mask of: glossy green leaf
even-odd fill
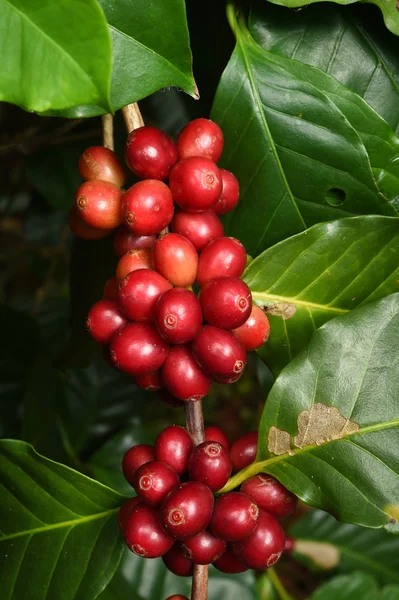
[[[111,39],[104,14],[96,0],[28,0],[0,0],[0,51],[2,58],[2,67],[0,75],[0,99],[18,105],[27,110],[39,112],[62,109],[82,103],[94,103],[100,105],[105,113],[109,106],[109,94],[112,59]]]
[[[26,600],[29,588],[29,600],[52,598],[59,600],[93,600],[105,588],[118,565],[123,546],[116,518],[118,508],[123,502],[124,498],[110,489],[62,465],[53,462],[37,454],[30,445],[17,441],[8,440],[0,442],[0,597],[5,600]]]
[[[310,600],[336,600],[338,596],[342,600],[399,600],[399,586],[389,586],[379,589],[375,580],[368,573],[356,572],[350,575],[338,576],[324,584],[319,588],[310,596]]]
[[[307,344],[313,331],[332,318],[345,313],[356,307],[385,296],[399,290],[399,219],[369,216],[349,218],[315,226],[306,231],[282,242],[267,250],[251,263],[244,273],[244,279],[251,289],[254,301],[259,305],[269,307],[270,312],[287,307],[295,312],[292,317],[285,320],[279,316],[270,315],[271,333],[268,341],[260,350],[260,354],[275,374],[291,361]]]
[[[388,297],[335,318],[316,331],[307,349],[289,364],[278,377],[266,402],[260,423],[257,461],[233,477],[224,489],[232,489],[240,482],[255,473],[265,471],[273,475],[305,502],[328,511],[341,521],[376,528],[385,527],[393,532],[399,532],[399,463],[398,459],[399,437],[399,334],[399,294],[393,294]]]

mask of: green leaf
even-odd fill
[[[399,550],[399,537],[380,529],[371,529],[337,522],[333,517],[324,511],[311,510],[295,523],[290,532],[296,539],[295,558],[301,558],[301,556],[309,557],[318,568],[337,568],[339,572],[348,573],[357,570],[366,571],[378,580],[381,584],[392,583],[399,583],[399,575],[397,567],[397,558]],[[325,561],[330,561],[329,566]]]
[[[96,0],[77,1],[61,0],[54,2],[50,0],[0,0],[0,30],[2,65],[0,77],[0,99],[20,106],[26,110],[40,112],[63,109],[78,104],[96,103],[106,112],[109,107],[109,94],[112,59],[111,39],[103,13]]]
[[[399,586],[388,586],[381,590],[378,587],[375,580],[368,574],[360,572],[355,572],[350,575],[338,576],[324,584],[319,588],[310,596],[310,600],[334,600],[338,597],[342,600],[399,600]]]
[[[268,249],[250,264],[242,277],[251,289],[255,303],[269,308],[270,313],[271,332],[268,342],[259,350],[260,354],[275,374],[291,361],[307,344],[313,332],[327,321],[356,307],[385,296],[398,290],[399,272],[399,219],[369,216],[343,219],[330,223],[317,225]],[[285,320],[279,316],[273,316],[273,312],[281,311],[285,308],[295,312],[292,317]]]
[[[393,532],[399,532],[399,479],[398,475],[399,421],[399,371],[398,367],[399,345],[399,294],[393,294],[383,299],[335,318],[316,331],[307,349],[289,364],[278,377],[267,400],[260,423],[257,461],[230,479],[224,490],[231,489],[253,474],[264,471],[273,475],[305,502],[331,512],[338,520],[374,528],[385,527]]]
[[[27,599],[27,586],[29,586],[29,600],[52,598],[59,600],[92,600],[105,588],[118,565],[123,546],[116,518],[118,508],[125,499],[110,489],[62,465],[53,462],[37,454],[30,445],[12,440],[0,441],[0,498],[0,597],[5,600]]]

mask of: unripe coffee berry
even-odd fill
[[[172,167],[176,163],[177,157],[177,151],[171,139],[163,132],[155,127],[144,126],[130,132],[125,145],[125,159],[128,166],[139,178],[148,179],[166,180]]]
[[[285,537],[283,529],[274,516],[260,508],[258,522],[254,532],[247,537],[233,544],[232,549],[237,558],[241,560],[251,568],[259,570],[264,570],[274,565],[279,559],[284,550],[285,542]]]
[[[92,146],[83,152],[79,160],[79,171],[84,180],[100,180],[110,182],[119,187],[122,187],[125,181],[125,170],[123,165],[115,153],[111,150],[103,146]]]
[[[241,377],[246,365],[246,353],[245,349],[239,340],[229,331],[207,325],[205,325],[190,345],[195,359],[201,368],[211,377],[215,380],[222,383],[230,383],[236,381]]]
[[[252,306],[252,295],[248,286],[240,279],[236,277],[219,277],[206,283],[201,290],[200,301],[204,320],[210,324],[223,329],[232,329],[244,324],[247,320],[251,312]]]
[[[161,295],[157,302],[155,309],[155,326],[162,337],[171,344],[180,344],[189,342],[195,338],[202,326],[202,313],[200,303],[196,295],[191,291],[184,288],[174,288]]]
[[[239,184],[235,176],[230,172],[221,168],[220,171],[222,178],[222,192],[218,200],[212,209],[219,215],[223,215],[233,210],[238,203],[239,199]]]
[[[189,465],[189,469],[190,479],[196,481],[200,481],[208,486],[211,490],[215,492],[223,487],[229,478],[231,473],[231,464],[228,449],[216,442],[203,442],[195,448],[190,458]]]
[[[222,237],[214,240],[207,245],[202,251],[199,258],[197,274],[197,282],[202,287],[206,282],[219,277],[225,276],[240,277],[245,270],[247,259],[246,251],[241,242],[231,237]]]
[[[229,440],[224,432],[219,427],[213,426],[207,426],[204,430],[205,441],[212,441],[217,442],[229,450],[230,446]]]
[[[121,210],[122,192],[118,186],[106,181],[94,180],[82,184],[78,189],[75,198],[75,206],[81,217],[86,223],[92,227],[100,229],[109,230],[119,226],[122,221]]]
[[[174,210],[173,200],[171,192],[167,185],[160,181],[153,179],[149,179],[135,184],[126,191],[123,198],[121,213],[125,226],[137,235],[146,236],[157,234],[169,225],[172,219]]]
[[[110,234],[111,230],[98,229],[87,224],[80,215],[76,205],[73,205],[69,213],[69,226],[73,234],[81,239],[92,240],[102,239]]]
[[[155,371],[161,367],[165,360],[169,351],[169,346],[159,335],[156,330],[152,325],[140,323],[129,323],[120,330],[114,336],[111,341],[110,350],[111,357],[116,366],[122,371],[134,376]]]
[[[152,461],[144,464],[136,471],[134,479],[134,488],[138,496],[147,504],[151,506],[158,506],[165,496],[172,490],[180,484],[180,480],[175,470],[166,463],[161,461]]]
[[[193,156],[179,161],[173,168],[170,174],[169,184],[174,200],[182,209],[192,212],[198,212],[209,209],[215,204],[221,193],[222,189],[222,179],[217,165],[211,160],[207,158],[197,156]]]
[[[270,475],[264,474],[260,474],[246,480],[241,486],[240,491],[248,495],[259,507],[266,510],[278,518],[283,518],[289,516],[295,510],[298,501],[297,497],[286,489],[280,482]]]
[[[86,323],[86,327],[93,339],[98,343],[103,345],[109,343],[116,332],[122,327],[128,323],[126,317],[121,311],[116,301],[107,299],[102,299],[93,305],[89,312]]]
[[[143,503],[140,503],[135,507],[125,523],[124,532],[125,541],[130,550],[141,557],[150,558],[154,558],[162,556],[172,547],[174,540],[162,528],[159,522],[158,510]]]
[[[103,299],[117,300],[119,288],[118,283],[116,277],[111,277],[111,278],[107,280],[104,286],[103,291]]]
[[[180,541],[175,543],[172,547],[162,558],[163,561],[168,570],[178,576],[187,577],[192,576],[193,572],[193,561],[188,558],[183,554]]]
[[[243,539],[248,536],[254,531],[258,518],[259,510],[256,504],[247,496],[239,492],[231,492],[221,495],[216,501],[210,527],[213,534],[220,538],[231,542]]]
[[[174,233],[170,233],[159,238],[155,244],[153,250],[153,261],[155,269],[171,283],[175,286],[182,287],[189,287],[194,283],[197,274],[198,256],[197,252],[189,240],[183,236]]]
[[[122,311],[129,319],[139,322],[152,322],[155,318],[155,309],[159,296],[172,287],[168,281],[158,273],[149,269],[139,269],[128,274],[119,284],[118,303]]]
[[[137,386],[148,391],[156,391],[160,390],[164,388],[164,384],[161,371],[160,370],[150,373],[146,373],[135,377],[134,380]]]
[[[126,522],[128,518],[131,514],[135,506],[140,503],[140,499],[137,497],[133,497],[123,504],[119,510],[118,515],[118,521],[122,533]]]
[[[182,344],[177,346],[172,346],[162,369],[162,376],[166,387],[171,394],[182,401],[196,401],[201,399],[209,392],[212,382],[209,376],[207,376],[195,360],[189,347]]]
[[[172,221],[172,228],[174,232],[182,235],[188,238],[198,252],[202,251],[205,246],[213,240],[224,235],[224,229],[221,221],[213,210],[206,210],[198,213],[194,213],[180,210],[175,215]]]
[[[233,444],[230,450],[230,459],[232,463],[233,471],[234,472],[241,470],[254,462],[256,457],[258,440],[258,434],[257,430],[243,435]]]
[[[210,564],[219,559],[226,550],[226,542],[213,535],[210,531],[207,530],[195,536],[187,539],[182,542],[182,551],[185,556],[190,559],[196,564],[201,564],[203,565]]]
[[[214,505],[214,498],[210,489],[205,485],[199,482],[193,482],[189,481],[180,485],[180,486],[168,494],[161,505],[160,515],[162,526],[167,533],[176,538],[182,540],[197,535],[206,529],[211,519]]]
[[[135,479],[134,478],[137,471],[142,465],[155,460],[155,448],[146,444],[140,444],[134,446],[127,451],[124,456],[122,462],[122,470],[125,478],[130,485],[134,486]]]
[[[163,461],[169,464],[179,475],[183,475],[187,471],[189,459],[193,448],[193,442],[191,436],[185,428],[177,425],[172,425],[164,429],[158,436],[155,443],[155,453],[157,461]]]
[[[136,234],[123,225],[115,230],[113,241],[115,253],[119,259],[131,250],[138,249],[151,249],[156,240],[156,235],[144,236]]]
[[[177,144],[177,151],[180,160],[190,156],[203,156],[209,158],[217,163],[222,153],[224,143],[223,134],[219,126],[214,122],[210,120],[202,118],[198,118],[190,122],[183,128],[178,137]]]
[[[270,326],[268,318],[261,308],[253,304],[251,314],[245,323],[233,331],[236,336],[240,339],[247,351],[255,350],[261,347],[268,339],[270,332]]]
[[[229,546],[228,547],[224,554],[217,560],[212,564],[216,569],[224,573],[233,574],[241,573],[247,571],[249,567],[237,558],[232,552]]]

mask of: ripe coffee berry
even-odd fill
[[[240,492],[230,492],[220,496],[216,501],[210,527],[211,531],[218,537],[231,542],[240,540],[250,535],[254,530],[258,520],[259,510],[255,503],[247,496]]]
[[[236,336],[240,339],[247,351],[255,350],[261,347],[268,339],[270,332],[270,326],[268,318],[263,311],[257,305],[252,305],[252,310],[249,317],[245,323],[233,331]]]
[[[76,206],[74,204],[69,213],[69,226],[73,234],[81,239],[92,240],[102,239],[110,234],[110,230],[98,229],[89,225],[82,219]]]
[[[155,371],[160,368],[165,360],[169,350],[168,344],[160,337],[155,328],[151,325],[140,323],[129,323],[115,334],[111,341],[110,350],[111,357],[115,365],[122,371],[134,376]]]
[[[125,316],[121,311],[116,301],[107,299],[102,299],[93,305],[89,312],[86,323],[86,327],[90,334],[96,342],[103,345],[108,344],[115,333],[128,322]]]
[[[207,158],[196,156],[191,156],[180,161],[174,166],[170,174],[169,184],[175,202],[183,209],[192,212],[198,212],[209,209],[215,204],[221,193],[222,189],[222,179],[217,165],[211,160]]]
[[[215,380],[222,383],[230,383],[238,380],[243,373],[246,363],[246,353],[245,349],[239,340],[229,331],[212,326],[206,325],[201,330],[191,345],[194,358],[202,369]]]
[[[172,346],[162,369],[162,376],[166,387],[171,394],[180,400],[185,401],[196,401],[201,399],[208,393],[212,383],[210,377],[208,377],[198,365],[191,352],[188,346],[183,344],[178,346]]]
[[[240,279],[236,277],[219,277],[206,283],[201,290],[200,301],[204,319],[211,325],[225,329],[231,329],[244,324],[250,315],[252,307],[252,296],[249,287]]]
[[[185,596],[178,594],[177,595],[173,595],[168,597],[166,600],[187,600],[189,599]]]
[[[150,391],[156,391],[160,390],[164,388],[164,384],[161,371],[160,370],[152,373],[146,373],[135,377],[134,380],[137,386],[143,389]]]
[[[185,577],[192,576],[193,572],[193,561],[188,558],[183,554],[180,542],[175,542],[171,549],[162,557],[163,562],[168,569],[170,571],[176,575]]]
[[[246,480],[239,490],[246,494],[261,508],[266,510],[278,518],[282,518],[290,515],[295,510],[298,501],[297,497],[286,489],[280,482],[270,475],[260,474]]]
[[[111,277],[113,278],[108,279],[104,286],[103,291],[103,299],[117,300],[119,287],[118,284],[116,277]]]
[[[203,565],[210,564],[222,556],[226,549],[226,542],[213,535],[210,531],[207,530],[195,536],[187,539],[182,542],[182,551],[185,556],[190,559],[196,564],[201,564]]]
[[[147,249],[135,249],[131,250],[120,259],[117,266],[116,271],[116,276],[119,283],[126,275],[127,275],[131,272],[141,269],[152,269],[151,251]]]
[[[175,286],[184,287],[189,287],[194,283],[197,273],[198,255],[192,243],[185,237],[175,233],[170,233],[159,238],[155,244],[153,250],[153,261],[155,269],[167,279],[171,283]]]
[[[241,573],[248,570],[249,567],[237,558],[232,552],[229,546],[228,547],[224,554],[217,560],[212,564],[216,569],[224,573],[234,574]]]
[[[180,480],[175,470],[166,463],[161,461],[152,461],[144,464],[136,471],[134,479],[134,488],[138,496],[147,504],[151,506],[158,506],[164,497],[172,490],[179,485]]]
[[[113,241],[115,253],[119,259],[131,250],[138,249],[151,249],[156,240],[156,235],[144,236],[136,234],[123,225],[115,230]]]
[[[196,446],[190,458],[189,465],[189,469],[190,479],[196,481],[200,481],[208,486],[214,492],[222,488],[230,477],[231,471],[231,464],[228,449],[216,442],[204,442]]]
[[[210,489],[205,485],[199,482],[193,482],[189,481],[180,485],[180,486],[168,494],[161,505],[160,516],[162,525],[165,531],[172,536],[180,540],[194,536],[200,533],[206,529],[211,519],[214,503],[214,498]]]
[[[128,518],[131,514],[135,506],[140,503],[140,499],[137,497],[133,497],[123,504],[119,510],[118,514],[118,518],[119,526],[123,533],[124,526]]]
[[[88,225],[95,228],[107,230],[112,229],[120,225],[122,221],[121,211],[122,191],[116,186],[109,182],[97,180],[93,180],[82,184],[77,191],[75,199],[75,206],[81,217]]]
[[[286,536],[285,542],[284,551],[286,554],[290,554],[294,551],[295,545],[295,538],[291,536]]]
[[[168,281],[158,273],[149,269],[140,269],[130,273],[120,282],[118,298],[118,303],[124,314],[132,320],[139,322],[152,322],[155,318],[155,309],[159,296],[172,287]]]
[[[230,446],[229,441],[225,433],[219,427],[213,426],[208,426],[204,428],[205,441],[212,441],[217,442],[229,450]]]
[[[236,556],[251,568],[259,570],[264,570],[274,565],[279,559],[284,549],[285,543],[285,537],[283,529],[274,516],[260,508],[258,522],[254,532],[244,539],[234,543],[232,546],[233,551]]]
[[[130,169],[139,177],[145,179],[149,179],[166,180],[171,169],[176,162],[177,158],[177,152],[172,140],[165,133],[158,129],[153,127],[144,126],[134,130],[128,136],[125,147],[125,160]]]
[[[234,238],[230,237],[222,237],[214,240],[207,245],[202,251],[199,258],[197,274],[197,282],[202,287],[206,282],[221,276],[225,276],[240,277],[245,270],[247,258],[246,252],[242,244]]]
[[[224,142],[223,134],[219,126],[214,122],[210,120],[202,118],[198,118],[187,124],[180,133],[177,142],[177,151],[180,160],[192,156],[203,156],[217,162],[222,154]]]
[[[136,183],[130,187],[124,194],[121,213],[126,227],[136,234],[143,236],[155,235],[168,226],[172,219],[174,210],[173,200],[171,192],[167,185],[155,179],[150,179]]]
[[[92,146],[83,152],[79,160],[78,166],[81,176],[86,180],[100,180],[110,182],[119,187],[122,187],[125,181],[125,170],[122,163],[113,151],[103,146]]]
[[[142,465],[155,460],[155,450],[152,446],[144,444],[140,444],[134,446],[127,451],[124,456],[122,462],[122,468],[124,476],[130,485],[134,486],[135,479],[134,478],[137,471]]]
[[[205,246],[213,240],[224,235],[224,231],[222,223],[217,215],[211,210],[195,213],[180,210],[175,215],[172,221],[172,228],[174,232],[182,235],[188,238],[198,252],[202,251]]]
[[[124,532],[125,541],[130,550],[141,557],[150,558],[154,558],[162,556],[172,547],[174,540],[162,528],[159,522],[158,510],[140,502],[133,510],[131,514],[127,519],[124,526]]]
[[[235,176],[230,172],[221,168],[220,171],[222,178],[222,192],[218,200],[212,209],[219,215],[222,215],[227,213],[234,209],[239,200],[239,185]]]
[[[254,462],[257,452],[258,434],[257,430],[243,435],[233,444],[230,450],[230,459],[232,464],[233,472],[239,471]]]
[[[155,326],[162,337],[171,344],[180,344],[189,342],[195,338],[202,326],[202,313],[200,304],[196,295],[191,291],[184,288],[174,288],[162,294],[158,300],[155,309]]]
[[[155,444],[155,453],[157,461],[163,461],[167,463],[180,475],[184,474],[188,468],[188,463],[193,447],[192,438],[186,429],[180,426],[174,425],[166,428],[158,435]]]

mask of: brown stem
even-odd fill
[[[113,151],[114,151],[114,146],[113,123],[113,115],[109,113],[102,115],[103,144],[103,146]]]
[[[129,133],[135,129],[142,127],[144,123],[139,107],[137,103],[132,103],[122,108],[122,113],[128,132]]]

